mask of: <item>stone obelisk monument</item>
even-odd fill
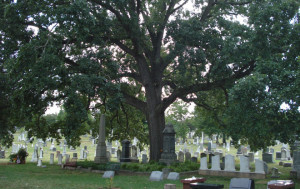
[[[106,155],[106,151],[105,134],[105,116],[106,115],[102,114],[100,120],[99,135],[97,147],[96,152],[96,156],[94,162],[97,163],[107,163],[108,161],[108,159]]]

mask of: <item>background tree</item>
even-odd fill
[[[176,131],[176,136],[177,138],[180,137],[184,140],[186,139],[187,135],[190,130],[189,126],[190,124],[189,117],[188,104],[185,103],[181,101],[176,101],[178,102],[174,102],[170,107],[167,113],[166,119],[166,123],[171,123],[174,127],[175,133]]]
[[[29,119],[35,115],[43,115],[47,106],[54,101],[63,101],[68,114],[64,136],[69,140],[79,141],[80,125],[88,119],[88,112],[92,107],[90,102],[99,102],[108,110],[118,109],[122,102],[132,106],[144,114],[148,124],[150,147],[150,159],[159,160],[162,147],[162,134],[165,124],[165,110],[177,99],[193,101],[194,93],[230,87],[238,80],[251,74],[256,66],[268,62],[273,55],[282,52],[294,42],[288,38],[295,28],[289,23],[298,10],[299,4],[297,0],[243,1],[237,2],[233,0],[223,1],[208,0],[193,1],[196,11],[186,11],[182,8],[187,4],[188,0],[139,0],[133,1],[77,0],[73,1],[61,0],[27,1],[1,1],[1,11],[0,30],[2,35],[1,42],[5,66],[12,80],[13,92],[12,97],[16,108],[24,118]],[[246,24],[231,19],[235,14],[249,20]],[[29,28],[36,28],[35,32]]]

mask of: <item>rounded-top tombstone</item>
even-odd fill
[[[163,129],[163,151],[161,155],[161,159],[158,161],[165,163],[169,165],[177,160],[177,156],[175,152],[175,134],[176,134],[172,124],[168,124],[165,127],[164,131]]]

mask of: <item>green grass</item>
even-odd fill
[[[81,172],[76,170],[65,170],[56,165],[50,165],[46,163],[46,168],[37,167],[35,163],[27,163],[23,165],[0,165],[0,184],[2,189],[13,189],[18,188],[29,189],[33,188],[52,189],[52,188],[59,189],[69,189],[73,188],[92,189],[108,186],[110,182],[110,179],[103,179],[102,174]],[[177,188],[182,188],[182,184],[178,181],[165,180],[157,182],[153,182],[149,181],[149,176],[131,175],[115,175],[112,181],[112,185],[124,189],[161,189],[165,184],[169,183],[176,184]],[[205,183],[224,184],[224,189],[229,189],[230,179],[232,178],[224,177],[202,176],[208,179]],[[282,166],[278,166],[274,164],[269,164],[269,168],[276,166],[282,174],[280,179],[289,179],[289,172],[292,168],[283,168]],[[255,180],[255,189],[265,189],[268,181],[273,180],[268,174],[267,179],[259,180]],[[296,188],[300,188],[300,181],[296,181]],[[182,179],[193,176],[181,176]],[[196,177],[202,177],[199,175],[192,175]]]

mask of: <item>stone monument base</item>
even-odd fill
[[[109,162],[107,157],[95,157],[94,162],[95,163],[105,163]]]

